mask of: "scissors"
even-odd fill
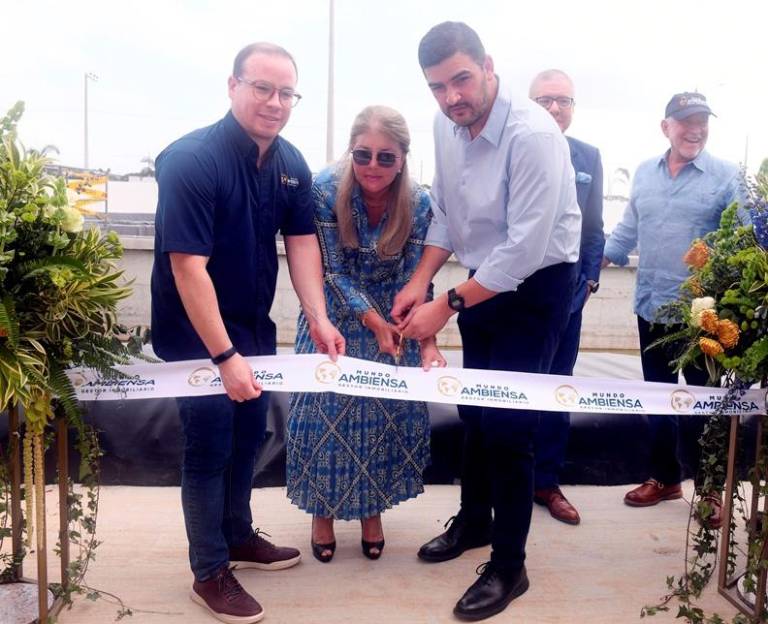
[[[394,361],[396,369],[398,369],[400,360],[402,356],[403,344],[405,339],[403,338],[402,333],[398,333],[398,343],[395,352],[394,357]]]

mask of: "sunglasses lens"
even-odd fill
[[[363,166],[370,164],[372,157],[372,152],[368,150],[362,149],[356,149],[352,151],[353,160],[357,164]]]
[[[396,154],[389,152],[379,152],[377,155],[377,161],[380,166],[385,167],[391,167],[395,164],[396,158]]]

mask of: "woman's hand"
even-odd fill
[[[361,316],[361,321],[364,326],[373,332],[379,345],[379,351],[395,357],[400,339],[400,333],[396,326],[388,322],[375,311],[371,309]]]
[[[444,357],[437,346],[435,336],[420,341],[420,346],[422,365],[424,371],[429,371],[432,366],[441,367],[446,367],[447,363]]]

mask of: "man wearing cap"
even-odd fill
[[[605,239],[603,231],[603,172],[599,149],[569,136],[567,140],[576,181],[577,201],[582,214],[582,226],[576,286],[570,309],[568,324],[555,353],[550,373],[560,375],[572,375],[579,348],[583,308],[591,294],[597,292]],[[535,452],[534,502],[547,507],[552,517],[566,523],[575,525],[580,523],[579,513],[562,492],[559,486],[559,473],[563,466],[569,435],[570,415],[568,411],[542,413],[534,444]],[[564,133],[570,127],[575,106],[573,82],[565,72],[557,69],[541,71],[533,80],[529,89],[529,97],[547,110]]]
[[[735,200],[741,199],[739,168],[734,164],[717,159],[705,151],[709,118],[713,114],[704,96],[696,91],[675,94],[667,104],[661,130],[671,146],[664,154],[642,163],[635,174],[629,201],[622,220],[613,231],[605,246],[603,266],[612,263],[622,266],[627,265],[629,253],[637,247],[639,257],[635,301],[644,380],[677,384],[678,376],[670,364],[676,356],[675,345],[646,350],[655,340],[681,329],[656,314],[662,305],[678,299],[680,286],[690,274],[682,258],[692,242],[717,228],[722,211]],[[624,500],[627,505],[638,507],[652,506],[662,501],[681,498],[681,467],[678,452],[678,415],[649,417],[651,437],[650,478],[643,484],[627,493]],[[706,385],[707,371],[687,367],[682,371],[686,382],[693,385]],[[713,512],[706,523],[716,529],[722,522],[719,496],[702,492],[711,500]]]

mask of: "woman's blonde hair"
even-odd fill
[[[377,252],[380,257],[391,257],[400,253],[409,237],[412,226],[413,202],[413,190],[408,173],[407,158],[410,142],[410,135],[404,118],[398,111],[386,106],[376,105],[367,107],[357,115],[352,125],[347,156],[339,163],[339,181],[335,209],[342,247],[354,249],[360,248],[357,231],[352,212],[351,199],[356,182],[349,153],[354,147],[359,136],[370,131],[379,131],[398,144],[403,153],[400,172],[394,179],[389,188],[388,217],[377,245]]]

